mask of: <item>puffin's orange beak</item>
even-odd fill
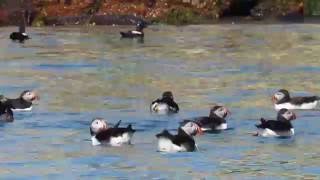
[[[231,111],[227,108],[226,109],[226,114],[230,116],[231,115]]]
[[[276,103],[277,102],[277,98],[274,96],[273,95],[271,99],[273,103]]]
[[[203,135],[203,132],[200,126],[198,126],[197,131],[197,135]]]
[[[293,115],[291,119],[291,120],[295,120],[296,118],[296,114],[294,112]]]
[[[32,92],[33,96],[32,101],[36,100],[40,100],[40,98],[39,94],[35,91]]]

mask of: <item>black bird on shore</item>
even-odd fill
[[[25,40],[30,39],[30,38],[26,32],[26,22],[24,14],[24,10],[23,12],[22,10],[20,23],[19,27],[19,31],[17,32],[12,32],[10,35],[10,39],[14,41],[19,41],[17,42],[23,43]]]
[[[147,27],[146,23],[142,21],[139,21],[136,26],[136,30],[132,30],[125,32],[120,32],[122,38],[143,38],[144,36],[144,34],[143,29]]]

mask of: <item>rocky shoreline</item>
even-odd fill
[[[226,0],[219,4],[215,4],[216,0],[208,0],[204,1],[196,0],[176,0],[172,1],[166,0],[112,0],[108,1],[96,0],[50,0],[46,1],[34,0],[28,0],[18,6],[11,1],[7,0],[7,3],[0,4],[0,25],[14,25],[18,23],[20,18],[17,14],[22,10],[26,11],[26,18],[29,25],[36,26],[73,25],[130,25],[142,20],[151,23],[161,23],[178,25],[195,24],[235,23],[284,23],[288,22],[301,23],[305,22],[304,5],[302,0],[288,0],[279,7],[276,0]]]

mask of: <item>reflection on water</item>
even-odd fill
[[[320,76],[316,76],[320,70],[319,53],[320,25],[240,25],[188,26],[183,27],[165,26],[152,26],[147,29],[144,43],[120,39],[117,27],[76,28],[72,27],[29,29],[32,39],[23,44],[13,43],[6,38],[15,28],[2,28],[0,35],[0,83],[1,93],[14,98],[24,89],[38,89],[43,97],[32,113],[17,113],[15,123],[1,125],[0,174],[1,179],[14,178],[35,179],[33,178],[103,178],[125,179],[129,177],[137,179],[199,179],[207,177],[229,179],[317,179],[320,172],[320,157],[318,124],[320,112],[297,112],[299,119],[293,123],[296,128],[296,137],[288,139],[271,139],[251,137],[248,133],[255,130],[254,125],[260,117],[276,117],[270,101],[270,95],[279,88],[287,88],[297,95],[320,94]],[[165,128],[175,130],[180,119],[208,114],[209,107],[216,103],[223,103],[232,110],[232,116],[228,121],[233,129],[219,134],[210,134],[196,138],[200,151],[193,153],[164,154],[156,152],[156,143],[155,134]],[[124,126],[130,123],[138,130],[134,138],[134,145],[121,148],[91,147],[89,133],[89,124],[92,118],[97,116],[104,117],[113,123],[121,119]],[[149,113],[149,103],[166,90],[172,90],[181,108],[181,113],[171,116],[154,116]]]

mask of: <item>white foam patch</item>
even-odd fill
[[[319,101],[313,101],[315,102],[308,103],[304,103],[300,105],[296,105],[289,103],[276,104],[274,105],[276,110],[279,110],[284,108],[289,109],[300,109],[302,110],[315,109],[319,108],[319,103],[320,105]]]
[[[32,111],[32,105],[31,107],[23,109],[10,109],[14,112],[27,112]]]
[[[28,36],[27,33],[22,33],[23,36]]]

